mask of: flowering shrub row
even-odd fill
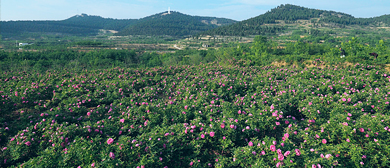
[[[352,167],[382,167],[389,164],[389,141],[390,107],[388,97],[390,93],[389,78],[386,71],[376,67],[358,64],[347,68],[333,67],[324,68],[274,67],[230,67],[211,64],[196,66],[184,66],[143,69],[123,69],[117,68],[101,70],[74,72],[48,71],[42,74],[35,72],[1,72],[0,77],[0,149],[1,167],[25,166],[30,167],[222,167],[329,167],[333,166]]]

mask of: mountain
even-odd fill
[[[288,24],[293,24],[298,22],[302,20],[307,21],[310,23],[315,23],[320,26],[325,27],[342,27],[356,25],[367,26],[372,25],[370,26],[382,24],[390,25],[390,15],[384,15],[379,17],[369,18],[356,18],[348,14],[338,12],[314,9],[307,8],[289,4],[281,5],[263,14],[253,18],[230,25],[221,27],[204,32],[200,33],[202,35],[217,35],[240,36],[257,35],[270,34],[274,34],[282,32],[286,30]]]
[[[236,21],[229,19],[210,17],[191,16],[176,12],[165,12],[139,19],[117,19],[105,18],[98,16],[89,15],[85,14],[77,15],[67,19],[58,21],[6,21],[0,22],[0,33],[5,37],[16,36],[25,33],[56,33],[86,36],[91,35],[95,35],[102,29],[119,31],[118,35],[160,35],[183,36],[191,35],[225,25],[236,23]]]
[[[211,17],[192,16],[180,13],[181,12],[163,12],[150,16],[140,19],[137,24],[133,24],[116,34],[120,36],[131,35],[167,35],[179,37],[184,36],[192,35],[222,26],[232,24],[237,22],[230,19]]]
[[[94,16],[85,14],[81,14],[72,17],[65,20],[57,21],[6,21],[0,22],[0,32],[4,37],[18,35],[24,33],[56,33],[78,35],[96,35],[100,29],[114,30],[119,31],[128,26],[137,22],[137,19],[117,19],[105,18],[98,16]]]
[[[193,35],[211,35],[236,36],[265,35],[269,34],[274,35],[288,32],[303,28],[307,29],[316,28],[330,28],[355,29],[358,25],[365,28],[378,27],[390,27],[390,15],[386,15],[370,18],[356,18],[348,14],[338,12],[307,8],[289,4],[281,5],[261,15],[239,22],[230,19],[211,17],[192,16],[176,12],[164,12],[139,19],[116,19],[106,18],[84,14],[74,16],[65,20],[55,21],[6,21],[0,22],[0,34],[4,37],[8,37],[17,36],[24,33],[57,33],[83,36],[96,35],[101,29],[118,31],[117,35],[121,36],[132,35],[168,35],[178,37]]]
[[[77,15],[70,18],[62,21],[62,23],[69,25],[77,26],[80,27],[93,28],[110,30],[114,30],[119,31],[128,26],[137,23],[138,19],[118,19],[104,18],[99,16],[95,16],[84,14],[80,14],[82,15]]]

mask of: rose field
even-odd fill
[[[194,66],[176,66],[156,68],[111,68],[99,70],[66,71],[3,71],[0,75],[0,167],[171,167],[341,167],[388,167],[390,150],[390,73],[383,68],[358,63],[348,66],[324,66],[321,60],[316,60],[311,68],[299,66],[234,66],[220,65],[213,63]]]

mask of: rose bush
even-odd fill
[[[207,64],[196,66],[181,66],[161,68],[135,69],[126,69],[116,68],[90,71],[68,72],[46,72],[42,74],[34,72],[5,72],[0,75],[0,114],[2,119],[0,125],[1,167],[12,167],[16,166],[37,167],[49,165],[53,167],[151,167],[300,167],[304,166],[379,167],[388,165],[390,121],[389,108],[390,80],[385,70],[372,66],[358,64],[348,67],[337,67],[333,66],[308,68],[292,67],[221,66],[213,64]]]

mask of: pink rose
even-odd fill
[[[109,157],[113,159],[115,159],[115,154],[112,152],[110,152]]]
[[[107,144],[112,144],[114,140],[115,139],[110,138],[107,140]]]
[[[276,152],[276,148],[275,145],[271,145],[270,148],[270,150],[274,152],[275,150]]]
[[[221,128],[224,128],[225,126],[226,125],[222,123],[221,126]]]
[[[278,158],[281,162],[282,160],[283,162],[284,158],[283,154],[278,154]]]
[[[301,153],[299,149],[295,149],[296,155],[299,156],[301,155]]]

